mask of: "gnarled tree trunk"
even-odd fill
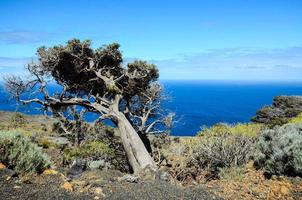
[[[151,156],[147,150],[143,142],[136,131],[128,120],[124,114],[124,113],[120,112],[118,107],[119,103],[120,97],[117,97],[114,103],[111,108],[111,114],[114,118],[120,133],[121,140],[129,162],[135,174],[139,173],[142,170],[147,167],[149,167],[155,170],[157,169],[157,167]]]
[[[139,136],[122,112],[117,116],[117,120],[118,128],[119,130],[122,143],[127,155],[128,159],[129,162],[135,174],[139,172],[147,166],[153,168],[155,171],[156,167],[156,166],[152,158],[146,148],[144,144]]]

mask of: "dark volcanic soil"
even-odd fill
[[[64,188],[60,187],[61,182],[60,177],[56,176],[45,176],[37,177],[25,180],[20,179],[16,177],[10,178],[3,174],[4,170],[0,170],[0,199],[3,200],[60,200],[87,199],[93,199],[87,195],[76,195],[72,193],[66,191]]]
[[[211,194],[201,187],[193,187],[185,188],[173,185],[166,182],[141,182],[137,183],[119,182],[112,182],[102,186],[105,197],[99,196],[88,192],[80,193],[77,191],[66,191],[62,186],[64,182],[58,173],[58,175],[43,175],[28,177],[21,177],[23,178],[14,177],[8,178],[6,175],[5,170],[0,170],[0,199],[7,200],[74,200],[98,199],[115,200],[179,200],[216,200],[220,199]]]

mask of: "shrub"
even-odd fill
[[[255,166],[263,169],[267,175],[277,175],[302,176],[302,123],[297,124],[289,124],[278,127],[274,129],[264,131],[262,135],[259,139],[256,146],[256,152],[254,156]]]
[[[302,113],[299,114],[299,115],[289,120],[289,123],[302,123]]]
[[[73,145],[77,145],[81,144],[84,140],[85,138],[85,134],[90,132],[90,128],[89,124],[81,119],[76,119],[78,120],[62,120],[61,122],[57,122],[53,123],[52,127],[52,131],[57,133],[61,136],[66,137]]]
[[[251,137],[258,137],[261,132],[261,131],[265,129],[265,126],[263,124],[253,123],[239,123],[229,129],[233,135],[234,134],[246,136]]]
[[[85,159],[89,159],[93,160],[101,158],[107,158],[113,155],[114,153],[112,149],[106,144],[100,141],[89,141],[77,147],[69,148],[68,148],[64,150],[64,161],[68,163],[69,163],[76,159],[77,158]]]
[[[114,128],[107,126],[100,122],[94,123],[95,124],[90,124],[86,122],[82,119],[80,118],[81,119],[71,120],[67,120],[59,122],[56,122],[52,124],[52,131],[60,135],[61,136],[68,138],[69,141],[75,146],[80,144],[85,141],[90,140],[99,140],[103,141],[108,144],[112,143],[112,139],[114,136]]]
[[[265,126],[263,124],[253,123],[239,123],[234,125],[230,125],[221,123],[219,124],[217,124],[211,127],[202,129],[197,135],[198,136],[205,136],[203,135],[212,136],[216,136],[224,134],[239,135],[251,137],[257,137],[264,128],[265,130]]]
[[[226,133],[230,133],[230,128],[227,124],[219,123],[220,124],[216,124],[210,127],[206,127],[201,130],[201,131],[197,133],[197,136],[207,136],[211,135],[212,136],[216,136],[221,135]]]
[[[45,149],[52,148],[60,148],[59,145],[58,145],[52,141],[47,138],[41,138],[36,141],[38,145]]]
[[[219,176],[220,179],[234,181],[234,180],[236,181],[240,181],[244,178],[245,168],[242,166],[234,166],[236,167],[224,168],[220,169]]]
[[[27,121],[24,115],[20,113],[17,112],[13,114],[10,120],[10,127],[15,128],[19,128],[24,127],[27,122]]]
[[[173,178],[182,182],[184,182],[191,176],[192,172],[192,171],[188,166],[189,161],[190,163],[191,156],[191,152],[189,152],[189,150],[188,146],[184,144],[179,141],[174,141],[169,144],[160,144],[161,146],[160,148],[156,148],[153,152],[154,159],[160,166],[164,168],[168,167],[168,170],[170,174]]]
[[[159,155],[157,155],[160,165],[168,167],[170,173],[176,180],[180,181],[184,184],[191,183],[195,181],[200,182],[215,178],[224,178],[232,173],[237,174],[239,179],[242,170],[240,167],[248,161],[252,153],[252,152],[256,138],[265,126],[260,124],[248,123],[250,124],[237,124],[233,126],[225,124],[217,124],[212,127],[204,129],[197,134],[197,137],[182,137],[163,148],[159,149]],[[228,168],[233,168],[229,170]]]
[[[257,111],[256,116],[251,119],[253,122],[262,123],[266,124],[267,125],[272,128],[277,125],[282,125],[288,123],[291,118],[295,117],[300,113],[302,112],[302,97],[300,96],[278,96],[274,98],[273,103],[271,106],[265,106],[259,110]]]
[[[38,146],[30,142],[30,140],[24,136],[18,133],[14,132],[8,132],[0,131],[0,161],[4,163],[15,170],[20,173],[40,173],[50,165],[50,160],[42,151]]]
[[[0,124],[0,130],[6,130],[7,126],[5,124],[1,123]]]
[[[129,172],[130,169],[124,149],[119,137],[114,135],[114,128],[107,126],[100,122],[92,124],[87,123],[80,119],[70,121],[66,121],[65,124],[55,123],[53,125],[53,131],[58,133],[59,135],[67,138],[71,143],[73,147],[64,150],[64,164],[69,164],[77,158],[84,159],[87,161],[95,161],[100,159],[105,160],[110,163],[111,166],[123,172]],[[46,141],[42,141],[41,145],[48,147],[53,145]],[[66,134],[66,133],[63,129],[64,127],[71,134]]]
[[[221,168],[239,166],[246,163],[250,157],[252,148],[254,143],[254,139],[250,137],[239,135],[223,134],[218,136],[205,138],[204,137],[205,141],[203,142],[195,148],[193,156],[194,160],[198,166],[202,169],[209,171],[209,176],[217,177],[219,172]]]

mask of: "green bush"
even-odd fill
[[[300,113],[302,112],[302,97],[300,96],[278,96],[274,98],[272,105],[268,106],[264,106],[264,107],[257,111],[256,116],[254,116],[251,120],[254,122],[261,123],[265,124],[271,128],[283,125],[289,122],[291,118],[295,117]]]
[[[300,113],[300,114],[293,118],[289,120],[289,123],[302,123],[302,113]]]
[[[0,161],[12,168],[16,171],[20,173],[40,173],[45,169],[49,167],[50,163],[49,159],[36,144],[33,144],[29,139],[22,135],[18,133],[14,132],[8,132],[0,131]]]
[[[221,124],[217,124],[211,127],[202,129],[202,130],[196,135],[201,137],[205,135],[210,135],[215,136],[224,134],[239,135],[251,137],[257,137],[265,127],[263,124],[255,123],[240,123],[232,125],[231,125],[220,123]]]
[[[219,124],[216,124],[210,127],[206,127],[202,128],[202,130],[197,133],[197,136],[201,137],[204,136],[216,136],[221,135],[226,133],[230,133],[230,128],[227,124],[221,123],[217,123]]]
[[[68,163],[70,163],[77,158],[85,159],[89,159],[94,160],[100,158],[107,158],[113,155],[114,153],[112,149],[106,144],[100,141],[89,141],[77,147],[69,148],[68,148],[64,150],[64,161]]]
[[[256,151],[254,156],[255,166],[258,168],[263,168],[267,175],[277,175],[302,176],[302,123],[297,124],[289,124],[278,127],[274,129],[264,131],[262,135],[259,139],[256,146]]]
[[[107,126],[100,122],[92,124],[85,122],[80,119],[77,120],[67,121],[66,120],[65,124],[55,123],[53,125],[53,131],[59,135],[65,137],[71,142],[72,146],[64,149],[64,160],[63,164],[69,165],[76,159],[83,159],[87,161],[91,161],[104,160],[110,164],[110,166],[123,172],[129,172],[130,168],[124,149],[119,137],[114,135],[114,128]],[[38,143],[44,147],[51,147],[54,145],[46,140],[40,140]],[[67,130],[71,134],[66,134],[62,128],[63,124]]]
[[[197,163],[200,168],[209,172],[210,176],[217,177],[219,173],[221,168],[231,167],[238,166],[242,165],[246,163],[250,157],[251,153],[254,143],[254,139],[250,137],[239,135],[223,134],[215,137],[204,138],[204,141],[195,148],[193,156],[193,160]]]

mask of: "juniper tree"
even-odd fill
[[[76,106],[88,112],[98,113],[99,120],[109,119],[114,123],[119,131],[121,140],[129,162],[134,172],[137,173],[146,167],[150,167],[156,170],[157,168],[153,160],[142,141],[140,136],[151,132],[155,133],[161,132],[163,127],[169,127],[172,121],[173,115],[164,116],[160,114],[160,104],[162,97],[162,87],[157,81],[159,76],[159,72],[155,65],[143,61],[137,60],[124,66],[119,44],[114,43],[95,49],[91,48],[91,41],[82,41],[75,39],[68,41],[66,45],[59,45],[48,48],[42,47],[37,50],[38,61],[30,63],[26,66],[31,75],[31,78],[23,79],[19,77],[13,76],[7,78],[6,83],[7,89],[21,102],[25,104],[40,104],[44,110],[53,113],[54,116],[64,116],[66,108]],[[52,95],[47,89],[47,86],[54,81],[63,88]],[[31,98],[33,95],[22,95],[30,91],[39,96],[43,98]]]

